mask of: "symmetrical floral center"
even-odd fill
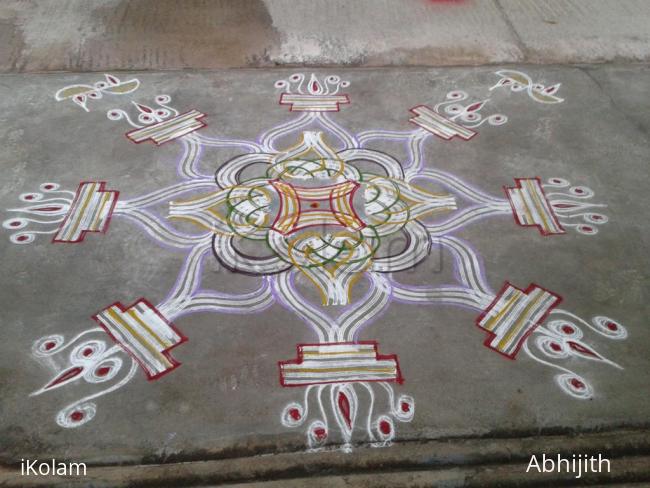
[[[361,158],[353,153],[340,155],[325,143],[320,132],[304,132],[300,143],[290,149],[273,154],[246,155],[228,163],[226,175],[218,171],[217,182],[221,187],[219,191],[170,204],[170,217],[186,219],[213,231],[220,245],[213,247],[218,258],[234,271],[272,274],[295,266],[316,286],[325,305],[343,305],[350,302],[351,285],[360,272],[372,268],[378,271],[389,272],[404,269],[404,260],[413,266],[427,255],[430,243],[425,232],[416,219],[424,214],[456,209],[453,196],[433,194],[405,182],[400,163],[385,154],[366,150]],[[415,246],[405,247],[400,254],[407,254],[415,259],[401,260],[400,255],[376,259],[376,254],[385,238],[402,231]],[[243,254],[240,239],[246,239],[261,244],[253,254]],[[372,162],[373,171],[359,170],[354,161]],[[245,171],[255,173],[264,175],[241,180]]]

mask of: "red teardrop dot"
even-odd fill
[[[391,426],[389,422],[385,420],[382,420],[379,424],[379,428],[380,432],[384,435],[389,435],[391,432]]]
[[[316,202],[314,202],[310,204],[310,207],[313,208],[319,208],[319,204]]]
[[[565,326],[562,326],[562,331],[567,334],[572,334],[574,333],[574,329],[571,327],[567,325],[563,325]]]
[[[570,383],[574,388],[579,389],[584,389],[585,386],[584,383],[576,378],[572,378],[570,381]]]
[[[77,422],[81,421],[84,417],[84,413],[81,411],[75,411],[70,415],[70,419],[75,422]]]
[[[580,189],[577,189],[576,188],[575,193],[580,194],[584,193],[584,191]]]
[[[45,350],[49,351],[49,350],[53,349],[56,345],[56,343],[52,341],[45,343],[44,346]]]
[[[598,221],[602,219],[602,217],[598,215],[594,215],[593,214],[592,219]]]
[[[612,322],[608,322],[607,324],[607,328],[612,331],[614,331],[618,330],[618,326],[614,323]]]
[[[594,231],[593,230],[593,228],[588,226],[584,226],[583,229],[588,232]]]
[[[53,189],[55,187],[52,185],[46,185],[45,184],[44,189],[49,190]]]
[[[326,438],[327,436],[327,432],[325,428],[321,427],[318,427],[313,430],[313,432],[315,436],[318,440],[322,440]]]
[[[401,402],[401,405],[400,405],[402,412],[406,413],[409,412],[411,407],[410,407],[409,403],[405,402]]]
[[[550,344],[551,349],[552,349],[557,352],[558,351],[560,351],[562,349],[560,345],[557,343],[554,342]]]
[[[93,351],[93,349],[91,348],[87,348],[83,350],[82,353],[84,357],[88,357],[88,356],[92,355]]]
[[[300,420],[301,416],[300,412],[297,408],[293,408],[289,410],[289,415],[292,419],[296,421]]]
[[[34,198],[33,195],[28,195],[24,197],[26,201],[27,200],[32,200]]]
[[[20,222],[18,221],[12,221],[9,226],[16,227],[20,225]]]
[[[96,371],[96,375],[101,377],[105,376],[110,372],[111,368],[107,366],[105,366],[98,368],[98,370]]]
[[[25,241],[29,238],[27,236],[21,235],[16,238],[17,240],[23,242],[21,241]]]

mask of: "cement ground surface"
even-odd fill
[[[302,117],[278,102],[282,90],[275,83],[305,69],[183,72],[120,72],[110,85],[137,79],[141,85],[130,93],[86,99],[84,108],[69,98],[56,102],[55,92],[70,85],[90,85],[105,78],[97,74],[8,74],[0,77],[3,185],[0,191],[0,208],[6,209],[0,243],[4,341],[0,346],[2,484],[27,487],[16,472],[21,458],[54,458],[89,463],[95,480],[29,480],[73,486],[128,486],[127,480],[159,463],[196,462],[191,472],[165,473],[178,487],[254,481],[256,467],[271,478],[299,478],[307,474],[365,477],[364,470],[389,470],[391,465],[413,477],[413,484],[442,483],[487,486],[492,462],[515,487],[526,464],[522,454],[573,441],[548,437],[562,433],[587,439],[586,451],[605,450],[627,467],[592,482],[629,482],[647,480],[650,368],[648,318],[648,170],[650,115],[650,71],[647,66],[508,66],[498,67],[415,69],[313,70],[321,81],[333,73],[350,82],[339,112],[311,114],[312,120],[279,136],[268,129]],[[304,417],[303,387],[282,388],[278,378],[278,362],[296,358],[296,345],[318,342],[309,313],[324,316],[330,325],[339,320],[337,306],[320,307],[314,284],[297,272],[296,284],[283,292],[280,275],[257,277],[228,271],[210,252],[204,254],[200,272],[182,273],[187,256],[198,249],[197,226],[167,220],[170,199],[217,190],[212,176],[221,165],[244,153],[276,153],[298,142],[303,131],[320,132],[336,151],[357,146],[394,157],[406,170],[450,173],[470,186],[460,186],[448,179],[417,177],[425,191],[454,194],[459,209],[441,217],[423,217],[434,234],[432,251],[415,269],[376,277],[381,286],[363,278],[351,291],[356,306],[375,288],[387,303],[365,307],[368,321],[354,339],[379,342],[379,354],[396,354],[404,383],[392,386],[396,398],[408,394],[406,411],[391,412],[381,386],[370,396],[362,390],[341,390],[348,401],[333,396],[324,451],[309,452],[308,422],[292,428],[290,416]],[[97,326],[90,317],[117,301],[127,305],[146,297],[188,340],[169,351],[180,368],[161,367],[168,374],[148,382],[144,370],[100,328],[60,350],[80,333]],[[558,307],[574,315],[550,316],[527,340],[532,356],[521,348],[513,361],[483,344],[488,334],[474,323],[507,281],[524,290],[533,282],[564,299]],[[19,237],[35,230],[55,231],[65,223],[44,224],[21,219],[57,220],[47,216],[63,200],[49,201],[48,181],[74,192],[82,181],[106,181],[106,189],[120,192],[106,233],[86,233],[81,243],[50,243],[52,234],[36,234],[22,242]],[[544,237],[537,226],[517,226],[503,187],[515,187],[515,178],[567,179],[569,187],[545,189],[566,233]],[[207,126],[158,146],[148,139],[137,145],[124,134],[134,129],[124,120],[108,120],[127,110],[136,125],[160,93],[172,97],[166,104],[182,113],[196,108]],[[409,122],[411,108],[424,104],[432,109],[458,89],[465,127],[478,123],[467,114],[500,115],[475,128],[470,141],[457,136],[447,141]],[[414,304],[395,291],[452,284],[462,288],[469,279],[470,304]],[[212,312],[186,309],[187,300],[170,305],[169,295],[180,275],[200,276],[201,282],[183,299],[214,289]],[[205,182],[134,212],[139,196],[193,180]],[[481,438],[500,444],[496,439],[533,439],[527,445],[511,444],[497,455],[483,444],[450,455],[448,451]],[[493,89],[504,70],[530,76],[532,85],[511,91],[514,81]],[[574,202],[601,205],[576,212],[603,215],[601,220],[565,214]],[[86,346],[110,349],[119,362],[98,363]],[[395,443],[380,448],[380,414],[387,418]],[[486,216],[466,223],[454,218],[469,208],[485,208]],[[573,325],[571,334],[552,328],[554,318]],[[559,82],[562,86],[541,104],[539,96]],[[141,477],[139,486],[158,486],[152,474]],[[115,384],[121,387],[98,398],[87,398]],[[593,235],[577,233],[577,224],[599,231]],[[436,108],[449,120],[458,112],[445,112],[451,103]],[[558,384],[555,378],[565,375],[579,382]],[[311,415],[318,417],[318,404],[311,399]],[[325,483],[355,484],[337,477]],[[10,211],[28,206],[37,214]],[[116,475],[111,466],[129,464]],[[238,304],[236,296],[257,297]],[[337,450],[350,444],[351,454]],[[300,403],[297,413],[285,408]]]
[[[0,72],[192,69],[268,67],[288,64],[369,66],[460,65],[470,64],[643,62],[650,60],[650,2],[643,0],[429,0],[241,0],[234,1],[175,0],[4,0],[0,6]]]

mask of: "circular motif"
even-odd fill
[[[557,383],[565,392],[578,399],[589,399],[593,397],[593,390],[590,384],[583,378],[573,373],[566,373],[555,376],[555,379]]]

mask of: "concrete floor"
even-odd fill
[[[0,3],[0,165],[4,174],[0,190],[0,323],[6,339],[0,344],[0,487],[318,486],[650,486],[650,360],[647,322],[650,275],[648,212],[650,113],[650,2],[643,0],[236,0],[6,0]],[[319,130],[336,155],[314,159],[344,164],[346,180],[362,188],[347,199],[310,200],[319,209],[350,203],[352,221],[369,227],[373,195],[389,209],[396,203],[385,196],[398,184],[397,202],[411,205],[404,228],[385,237],[372,257],[350,262],[373,266],[345,293],[324,292],[326,300],[350,300],[352,305],[322,305],[310,262],[301,266],[292,253],[271,245],[239,238],[230,256],[226,243],[192,223],[170,219],[170,202],[220,190],[214,182],[272,177],[258,164],[228,173],[243,158],[276,162],[303,137],[312,142]],[[298,345],[339,342],[311,352],[336,375],[364,353],[390,380],[288,387]],[[576,481],[573,474],[524,473],[531,455],[543,453],[603,454],[612,460],[611,473],[591,473]],[[87,477],[20,476],[21,458],[89,463]],[[413,186],[452,197],[458,209],[420,217]],[[540,225],[518,226],[511,201],[535,187],[539,176],[550,210],[530,204],[518,214]],[[546,317],[529,317],[525,293],[562,298]],[[484,319],[497,329],[518,326],[532,333],[511,343],[491,343]],[[520,323],[498,314],[501,294],[518,293],[504,283],[526,291],[517,298]],[[253,277],[250,273],[276,266],[259,260],[271,251],[293,270]],[[272,196],[264,211],[274,219],[289,193],[265,186]],[[351,351],[349,362],[330,361],[325,352]],[[304,186],[337,184],[318,172]],[[395,268],[401,259],[417,266],[388,274],[375,267]],[[80,183],[96,197],[71,202]],[[209,218],[237,215],[227,201]],[[335,274],[349,264],[344,257],[324,268]],[[297,72],[306,75],[300,88],[289,78]],[[133,329],[119,336],[120,319]],[[260,205],[265,193],[243,203]],[[377,242],[367,235],[357,249]],[[439,196],[428,194],[423,203],[439,202]],[[424,224],[432,237],[417,237]],[[321,84],[306,83],[313,72]]]
[[[9,210],[34,204],[17,198],[49,181],[73,191],[81,181],[106,181],[106,190],[119,190],[118,204],[106,233],[87,233],[81,243],[50,243],[51,235],[36,234],[32,244],[11,243],[11,219],[24,215],[6,210],[0,242],[4,341],[0,346],[1,411],[0,452],[5,486],[27,486],[14,472],[21,457],[58,458],[99,465],[155,463],[238,459],[225,476],[222,465],[208,463],[200,476],[181,470],[173,480],[178,487],[253,480],[251,456],[283,452],[290,461],[283,476],[276,467],[266,468],[268,477],[295,477],[327,470],[329,456],[338,456],[347,467],[332,468],[335,475],[366,465],[382,471],[393,463],[402,470],[419,470],[435,464],[510,463],[506,478],[526,469],[522,457],[508,454],[480,457],[481,445],[450,460],[446,447],[409,464],[414,454],[401,447],[441,441],[456,447],[470,439],[537,438],[506,452],[542,450],[553,434],[587,435],[594,432],[628,432],[581,447],[606,450],[613,457],[647,452],[650,405],[646,399],[650,381],[649,332],[647,327],[650,233],[647,226],[650,107],[650,70],[644,66],[511,66],[547,88],[561,82],[555,103],[540,103],[527,91],[511,91],[507,85],[490,90],[499,80],[500,67],[416,69],[314,70],[319,79],[333,73],[348,81],[349,105],[278,140],[277,148],[290,146],[303,130],[323,130],[336,141],[329,119],[357,137],[368,130],[414,131],[409,109],[418,105],[436,106],[451,91],[462,90],[469,95],[464,104],[489,99],[478,113],[508,117],[505,125],[482,124],[469,142],[457,137],[448,142],[428,132],[422,141],[423,169],[442,170],[503,201],[493,216],[445,233],[468,243],[484,265],[487,285],[496,294],[506,280],[523,290],[532,282],[564,298],[560,307],[589,322],[595,316],[608,316],[627,329],[628,339],[613,340],[576,319],[572,322],[584,332],[578,343],[601,356],[578,354],[548,361],[567,369],[560,371],[540,363],[520,350],[514,361],[483,345],[487,334],[474,324],[481,310],[392,302],[360,332],[359,340],[378,340],[381,354],[397,354],[404,383],[394,385],[395,394],[412,396],[416,415],[408,422],[394,420],[395,444],[371,449],[364,431],[368,398],[361,396],[349,454],[335,450],[346,444],[331,417],[333,435],[323,452],[310,452],[305,425],[289,429],[280,420],[288,404],[302,401],[303,388],[283,388],[278,381],[278,362],[296,358],[296,345],[317,340],[307,323],[274,295],[269,309],[251,314],[203,313],[180,315],[172,321],[188,340],[170,351],[181,366],[150,382],[141,367],[125,386],[92,400],[97,412],[90,422],[69,429],[56,418],[68,406],[105,387],[77,377],[36,396],[29,396],[72,365],[67,351],[50,355],[33,345],[44,336],[63,335],[66,341],[96,325],[90,317],[116,301],[128,306],[141,296],[160,307],[176,281],[189,249],[173,248],[146,235],[146,225],[127,218],[122,202],[193,178],[183,166],[183,148],[193,145],[182,138],[157,146],[150,140],[135,145],[125,134],[131,129],[124,120],[108,121],[107,112],[134,111],[133,100],[151,106],[156,95],[169,94],[169,105],[183,112],[196,108],[208,125],[192,134],[203,139],[194,169],[211,177],[221,164],[263,142],[261,133],[302,115],[278,104],[280,92],[273,84],[303,70],[244,70],[193,72],[116,72],[121,82],[136,78],[141,84],[134,92],[86,100],[87,111],[70,99],[55,101],[54,94],[65,86],[96,83],[102,74],[8,74],[0,77],[2,111],[0,164],[4,170],[0,208]],[[566,234],[542,236],[537,228],[517,226],[503,192],[518,177],[562,178],[593,190],[598,212],[609,218],[594,236],[579,234],[565,221]],[[435,245],[428,258],[418,267],[393,276],[406,285],[436,286],[459,281],[451,253]],[[201,287],[235,295],[254,291],[266,280],[228,271],[210,254],[204,261]],[[396,136],[370,139],[363,146],[393,156],[405,167],[412,158],[407,141]],[[578,399],[554,382],[554,377],[568,369],[594,389],[589,399]],[[647,480],[647,464],[636,458],[609,478],[593,478],[593,482]],[[415,476],[413,485],[437,482],[430,476],[451,476],[457,486],[493,479],[470,471]],[[128,486],[128,472],[103,476],[89,486]],[[313,303],[317,296],[307,280],[298,279],[299,301]],[[169,197],[148,209],[166,225]],[[115,385],[124,374],[131,357],[117,351],[125,366],[108,385]],[[454,192],[440,183],[422,183],[427,190]],[[365,282],[353,290],[353,300],[359,300],[368,286]],[[537,356],[545,357],[535,343],[539,330],[528,341]],[[114,343],[100,330],[87,337]],[[80,483],[85,481],[41,479],[38,483]],[[323,313],[336,316],[335,308],[312,305]],[[193,225],[179,226],[179,233],[193,233]],[[460,210],[472,203],[457,195]],[[635,441],[620,446],[621,436]]]
[[[293,64],[371,66],[464,65],[470,64],[644,62],[650,60],[650,3],[644,0],[457,0],[241,0],[234,1],[176,0],[4,0],[0,6],[0,72],[78,71],[266,67]]]

